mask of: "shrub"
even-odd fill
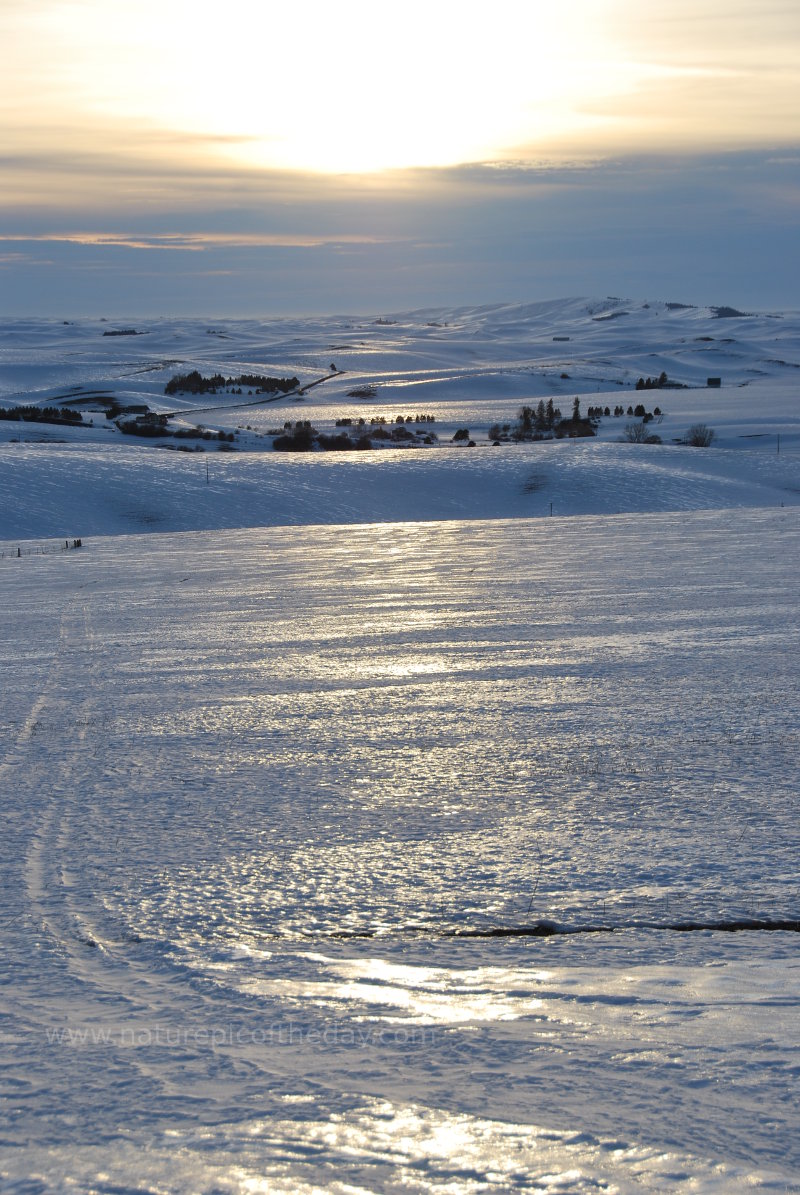
[[[293,431],[278,437],[273,443],[273,449],[280,451],[310,451],[313,446],[315,433],[310,424],[302,424],[298,423]]]
[[[711,445],[714,439],[715,435],[714,431],[705,424],[699,423],[691,426],[687,431],[684,437],[684,443],[690,446],[699,447],[707,447]]]
[[[647,436],[647,428],[643,421],[636,423],[632,422],[626,425],[621,438],[621,442],[634,443],[645,443]]]
[[[323,449],[331,451],[346,451],[351,450],[355,447],[354,443],[345,432],[341,432],[335,435],[318,435],[317,442]]]

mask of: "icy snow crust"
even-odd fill
[[[662,482],[645,446],[605,443],[279,458],[278,454],[192,457],[118,444],[7,444],[0,465],[7,521],[0,570],[5,611],[0,788],[3,798],[0,1025],[5,1097],[0,1122],[0,1186],[13,1192],[709,1191],[800,1190],[800,997],[797,792],[798,518],[792,399],[778,378],[759,384],[764,416],[785,429],[781,455],[735,443],[705,452],[674,447]],[[544,491],[523,484],[538,469],[557,479],[569,519],[521,505]],[[17,327],[18,348],[49,367],[41,330]],[[504,354],[541,310],[507,311]],[[80,551],[13,539],[64,534],[86,536]],[[259,507],[259,468],[283,469]],[[735,398],[667,391],[664,404]],[[144,338],[108,338],[109,352],[139,350]],[[165,528],[169,534],[117,534],[133,526]],[[700,315],[662,310],[663,321]],[[618,332],[627,316],[597,325]]]

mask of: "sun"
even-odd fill
[[[172,156],[176,167],[238,164],[253,169],[347,174],[568,155],[756,142],[768,131],[771,142],[795,143],[797,134],[796,67],[791,24],[777,12],[747,19],[747,39],[717,39],[710,9],[688,21],[694,6],[682,0],[678,16],[627,0],[576,0],[560,5],[538,0],[406,0],[393,6],[368,0],[282,0],[114,0],[38,0],[0,6],[0,36],[10,67],[0,78],[0,118],[22,152],[47,145],[56,153],[128,155],[135,162]]]
[[[95,117],[164,130],[222,156],[264,168],[345,173],[450,165],[514,155],[521,148],[592,126],[590,101],[608,87],[609,59],[603,52],[602,0],[572,0],[567,14],[535,0],[495,0],[490,9],[471,0],[406,0],[396,7],[362,0],[294,0],[293,4],[267,5],[261,0],[194,0],[142,0],[109,7],[87,0],[79,6],[51,3],[38,10],[39,53],[48,39],[58,48],[59,78],[73,105]],[[614,89],[624,85],[624,71],[614,71]]]
[[[199,95],[195,87],[174,92],[169,106],[196,129],[251,138],[232,149],[253,162],[285,168],[331,172],[375,171],[408,167],[444,166],[496,157],[579,124],[581,99],[594,91],[600,80],[596,42],[576,33],[574,23],[529,0],[493,4],[490,20],[483,4],[407,1],[400,7],[353,1],[340,5],[299,3],[276,15],[253,3],[233,3],[238,18],[222,35],[226,61],[242,53],[246,29],[254,40],[243,54],[243,69],[227,73],[224,85]],[[197,51],[202,53],[206,32],[199,29]],[[263,57],[253,54],[253,44],[266,48]]]

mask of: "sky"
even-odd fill
[[[406,0],[396,7],[369,0],[226,0],[212,5],[205,0],[0,0],[0,312],[6,315],[247,315],[356,313],[605,294],[770,309],[800,307],[800,7],[795,0],[692,0],[564,0],[558,5],[537,0]]]

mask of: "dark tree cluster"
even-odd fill
[[[45,423],[61,425],[70,425],[83,424],[81,412],[68,408],[50,409],[31,406],[18,406],[11,408],[0,408],[0,420]]]
[[[539,438],[545,433],[552,433],[554,429],[562,420],[562,414],[559,408],[554,407],[552,397],[546,402],[540,400],[536,408],[528,406],[523,406],[518,413],[517,423],[511,428],[511,438],[518,441]]]
[[[587,412],[588,419],[599,419],[603,417],[621,417],[626,415],[644,419],[648,421],[661,416],[662,412],[659,406],[654,407],[653,412],[647,412],[643,404],[639,403],[635,408],[630,404],[626,409],[622,404],[617,404],[612,411],[609,406],[588,407]]]
[[[584,437],[596,435],[595,415],[581,416],[580,401],[576,396],[573,402],[573,409],[570,418],[564,418],[560,409],[554,406],[552,399],[540,400],[536,408],[524,406],[520,409],[516,424],[493,424],[489,430],[489,437],[493,442],[512,441],[518,442],[569,437]]]
[[[258,392],[286,392],[298,388],[299,382],[298,377],[279,378],[262,375],[243,374],[234,379],[227,379],[227,385],[244,386],[251,387]]]
[[[310,451],[318,434],[309,421],[297,421],[294,425],[288,422],[284,426],[284,433],[276,438],[273,443],[273,447],[279,451]]]
[[[372,439],[392,445],[412,447],[421,444],[433,444],[437,441],[434,433],[423,433],[416,429],[410,430],[404,421],[390,424],[383,418],[372,419],[369,431],[363,418],[358,419],[354,426],[351,419],[336,420],[336,426],[345,429],[353,426],[353,434],[344,429],[332,435],[317,431],[309,421],[286,422],[282,433],[278,434],[273,442],[273,447],[279,451],[310,451],[316,447],[325,450],[367,450],[373,447]]]
[[[202,426],[177,428],[173,431],[167,424],[172,415],[149,411],[147,414],[131,419],[117,421],[117,425],[123,434],[147,438],[167,438],[179,440],[213,440],[223,443],[233,443],[234,433],[221,430],[213,431]]]
[[[117,421],[117,425],[122,433],[128,435],[134,435],[146,438],[154,438],[170,434],[167,428],[168,418],[165,414],[159,414],[149,411],[148,414],[130,419]]]
[[[649,377],[645,378],[640,377],[636,384],[636,390],[645,390],[658,389],[662,388],[668,384],[668,377],[665,371],[661,371],[663,372],[656,378]]]
[[[287,393],[299,387],[298,377],[278,378],[261,375],[244,374],[234,378],[226,378],[219,373],[209,377],[205,377],[195,370],[185,375],[176,375],[165,385],[165,394],[172,395],[179,393],[201,394],[208,393],[214,394],[227,389],[239,388],[237,392],[241,394],[241,387],[252,388],[257,393]]]
[[[399,415],[387,421],[385,416],[374,416],[369,418],[369,424],[372,426],[385,425],[389,422],[395,424],[412,424],[431,423],[435,422],[435,416],[427,414],[417,415]],[[368,420],[364,417],[359,417],[355,420],[349,417],[343,417],[336,420],[336,427],[366,426]]]

